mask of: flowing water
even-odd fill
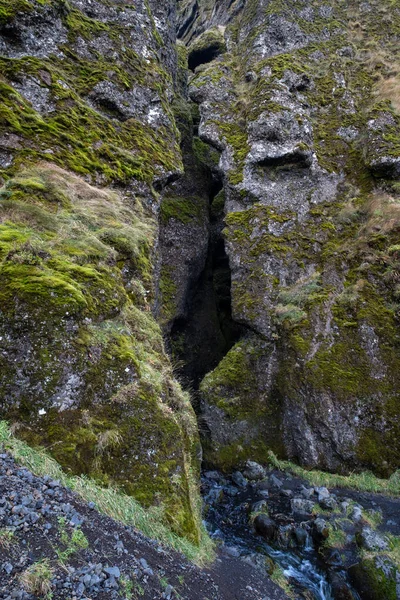
[[[326,569],[322,563],[312,541],[311,536],[307,534],[306,543],[302,549],[279,549],[268,544],[263,537],[255,533],[249,523],[249,506],[258,499],[250,488],[231,497],[226,493],[219,499],[220,491],[224,491],[224,487],[215,482],[207,481],[205,501],[209,508],[206,514],[206,526],[210,534],[214,539],[222,541],[227,553],[234,553],[254,563],[265,564],[265,557],[269,557],[280,566],[284,574],[290,581],[299,598],[304,598],[316,600],[334,600]],[[355,600],[360,600],[358,594],[348,586]]]

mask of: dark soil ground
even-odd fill
[[[154,599],[199,600],[285,600],[288,596],[268,578],[238,558],[219,556],[212,566],[206,569],[200,569],[175,552],[98,512],[92,505],[81,501],[78,497],[49,478],[36,477],[27,470],[18,466],[9,455],[3,453],[0,457],[0,599],[30,600],[37,598],[72,600]],[[45,558],[52,570],[51,591],[47,596],[43,593],[31,594],[23,584],[20,577]],[[74,530],[81,530],[88,542],[87,548],[76,548],[71,540]],[[60,561],[59,553],[72,550],[67,560]]]

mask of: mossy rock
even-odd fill
[[[214,371],[206,375],[200,386],[202,405],[201,417],[209,433],[204,435],[204,461],[227,472],[249,458],[263,462],[268,461],[268,451],[272,450],[280,454],[284,453],[282,437],[281,407],[266,390],[260,388],[260,372],[267,368],[269,357],[268,344],[250,335],[236,344],[221,361]]]
[[[190,69],[194,70],[199,65],[210,62],[226,51],[226,45],[223,33],[219,28],[215,28],[206,31],[198,37],[195,40],[190,46],[188,50],[188,64]]]
[[[0,189],[0,346],[0,404],[4,418],[19,423],[19,434],[32,444],[45,446],[64,468],[75,474],[87,474],[105,485],[117,485],[146,505],[157,504],[163,507],[166,520],[175,532],[198,542],[199,520],[196,481],[198,474],[198,437],[195,417],[188,398],[174,378],[171,366],[164,350],[162,334],[149,309],[153,294],[151,249],[154,242],[155,221],[134,198],[127,199],[119,192],[92,186],[77,176],[51,163],[40,163],[18,173]]]
[[[385,600],[397,600],[396,583],[396,579],[397,569],[390,560],[383,556],[372,558],[366,558],[350,568],[348,572],[352,583],[362,598],[366,600],[381,600],[385,597]]]

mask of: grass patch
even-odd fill
[[[28,593],[38,595],[42,598],[49,599],[52,597],[52,585],[51,581],[54,575],[54,571],[50,565],[49,561],[46,558],[45,560],[37,562],[28,567],[21,575],[20,579],[23,586]]]
[[[294,599],[295,595],[293,590],[288,581],[287,577],[286,577],[282,568],[276,565],[271,575],[271,580],[283,590],[288,597]]]
[[[58,519],[61,541],[64,547],[64,550],[57,548],[56,553],[60,562],[64,564],[73,556],[81,550],[86,550],[90,544],[80,528],[75,528],[70,533],[67,529],[66,519],[63,516]]]
[[[70,476],[65,473],[57,462],[46,454],[45,450],[38,448],[32,448],[22,441],[14,437],[7,423],[1,420],[0,425],[0,442],[11,454],[17,462],[39,476],[47,475],[60,481],[62,485],[69,488],[85,501],[93,501],[99,511],[114,519],[139,530],[147,536],[157,540],[161,543],[168,546],[185,555],[188,559],[197,564],[205,564],[211,562],[214,557],[214,544],[203,529],[199,547],[175,534],[163,523],[163,507],[153,507],[145,509],[133,498],[122,493],[116,488],[102,488],[93,481],[82,476]]]
[[[348,475],[341,475],[315,470],[308,470],[293,463],[292,462],[278,459],[271,450],[268,454],[270,464],[282,471],[288,471],[306,480],[311,484],[315,486],[331,488],[352,488],[360,491],[386,494],[394,496],[400,496],[400,482],[399,471],[394,472],[391,477],[387,479],[382,479],[377,477],[372,473],[368,471],[360,473],[352,473]]]
[[[4,549],[8,549],[12,544],[14,541],[14,531],[11,529],[7,528],[4,528],[0,529],[0,548]]]

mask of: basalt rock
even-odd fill
[[[5,0],[0,7],[0,52],[1,76],[0,203],[0,396],[1,418],[18,423],[18,434],[33,444],[44,445],[63,466],[74,473],[85,473],[103,483],[119,485],[146,505],[162,501],[166,515],[176,532],[198,541],[198,512],[194,506],[200,453],[195,417],[187,394],[181,390],[164,349],[161,331],[151,312],[157,303],[159,192],[183,172],[179,137],[172,108],[177,72],[175,2],[102,3],[81,1],[41,3],[33,1],[14,4]]]
[[[191,23],[181,34],[190,43],[207,28],[224,27],[227,52],[198,67],[189,81],[189,97],[200,106],[199,137],[222,154],[218,165],[224,176],[225,226],[223,233],[231,271],[232,316],[247,332],[200,385],[205,436],[205,458],[227,470],[250,458],[263,461],[270,449],[310,467],[338,470],[369,468],[388,476],[398,467],[400,422],[397,277],[399,265],[396,244],[400,213],[398,196],[399,120],[395,95],[390,96],[386,82],[398,52],[399,10],[395,8],[391,25],[382,25],[389,5],[369,1],[356,9],[360,37],[354,34],[353,9],[330,2],[309,6],[306,2],[253,1],[224,13],[221,3],[197,2]],[[366,38],[374,52],[384,52],[388,64],[380,75],[363,50]],[[188,12],[190,3],[184,3],[183,14]]]

